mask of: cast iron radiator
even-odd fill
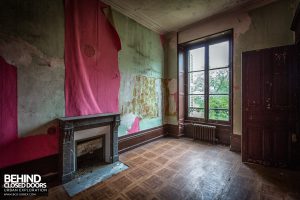
[[[206,141],[215,144],[216,138],[216,126],[213,126],[201,124],[193,124],[193,140],[198,139],[202,141]]]

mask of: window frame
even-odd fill
[[[208,36],[201,39],[189,42],[183,45],[184,57],[184,98],[185,102],[184,109],[185,107],[184,118],[188,121],[192,121],[209,124],[232,125],[232,120],[233,116],[232,105],[233,96],[232,87],[233,83],[232,79],[233,53],[233,30],[227,30],[229,31],[222,32],[215,35]],[[229,73],[229,94],[228,92],[229,99],[229,103],[228,107],[229,117],[228,121],[218,120],[209,119],[209,71],[210,73],[209,64],[209,45],[220,43],[228,40],[229,44],[229,67],[214,68],[210,70],[223,69],[228,69]],[[189,58],[188,54],[190,50],[196,49],[202,47],[206,48],[203,50],[205,51],[204,56],[205,61],[204,66],[204,76],[205,80],[204,81],[205,85],[204,90],[204,118],[189,117],[188,110],[189,112],[189,104],[188,100],[189,94],[189,72]]]

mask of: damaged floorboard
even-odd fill
[[[235,200],[249,199],[253,200],[260,199],[300,199],[300,177],[299,172],[276,168],[270,168],[257,165],[242,164],[240,154],[229,151],[228,147],[197,142],[189,139],[181,139],[163,138],[120,155],[120,160],[125,164],[129,166],[129,169],[119,173],[111,178],[80,193],[73,198],[78,199],[164,199],[168,200],[185,199],[237,199]],[[42,199],[71,199],[61,185],[50,189],[48,197],[39,197]]]

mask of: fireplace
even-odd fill
[[[118,139],[117,130],[121,116],[117,113],[112,114],[103,114],[73,117],[69,117],[59,118],[60,128],[60,169],[61,179],[62,183],[66,183],[77,177],[89,172],[91,172],[104,164],[113,163],[118,161]]]

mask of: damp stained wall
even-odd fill
[[[122,49],[119,53],[119,67],[121,74],[121,82],[119,98],[119,110],[121,114],[121,123],[119,127],[119,136],[125,135],[163,125],[163,114],[164,69],[164,52],[160,35],[146,28],[127,17],[113,10],[113,17],[115,26],[121,40],[122,45]]]
[[[0,55],[8,62],[17,67],[18,85],[18,132],[19,136],[23,136],[47,133],[47,128],[55,124],[54,119],[58,117],[64,116],[64,63],[63,59],[64,53],[64,24],[63,1],[59,0],[48,1],[44,0],[35,1],[29,0],[2,0],[0,3]]]
[[[56,124],[55,119],[59,117],[65,116],[64,84],[65,78],[64,55],[64,7],[63,0],[54,0],[50,1],[44,0],[2,0],[0,3],[0,54],[7,62],[16,66],[18,75],[18,133],[21,138],[30,135],[47,133],[48,128]],[[163,98],[164,56],[161,42],[160,35],[140,25],[134,21],[113,10],[113,18],[122,43],[122,49],[119,53],[119,66],[121,73],[121,85],[119,97],[121,117],[122,122],[119,131],[119,136],[138,131],[156,127],[163,124]]]
[[[234,51],[233,64],[233,133],[240,135],[242,134],[242,109],[241,100],[242,90],[241,86],[242,82],[241,77],[241,53],[245,51],[267,48],[278,46],[293,44],[294,40],[293,32],[289,29],[292,21],[294,12],[298,1],[292,0],[280,0],[282,1],[277,1],[259,8],[255,8],[249,11],[237,12],[231,13],[195,24],[184,30],[179,33],[178,43],[182,43],[226,30],[233,29],[234,33],[233,44]],[[174,72],[178,66],[174,64],[178,57],[171,54],[172,58],[169,57],[168,60],[173,59],[173,61],[168,63],[168,71]],[[176,47],[171,44],[176,37],[174,34],[168,36],[172,38],[169,46],[169,52],[174,52]]]
[[[165,103],[165,110],[164,108],[165,116],[164,122],[165,124],[169,124],[178,125],[177,120],[178,122],[177,115],[177,59],[173,59],[178,57],[177,56],[177,35],[176,33],[172,33],[165,36],[165,66],[169,66],[165,68],[165,98],[166,96]]]

